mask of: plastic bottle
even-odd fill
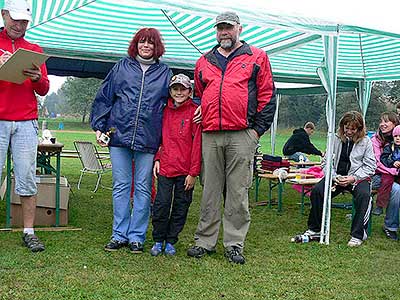
[[[311,240],[309,235],[299,234],[301,235],[297,235],[291,239],[291,242],[298,243],[307,243],[311,241],[309,240]]]

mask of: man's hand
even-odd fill
[[[42,77],[42,75],[41,70],[39,66],[35,64],[32,64],[32,68],[26,69],[24,69],[23,74],[31,79],[32,82],[38,82]]]
[[[194,188],[195,180],[196,182],[196,177],[194,177],[190,175],[188,175],[185,179],[185,191],[190,190]]]
[[[197,124],[201,123],[202,119],[202,115],[201,106],[199,106],[195,111],[193,121]]]
[[[256,138],[259,139],[260,138],[256,130],[252,129],[253,132]]]
[[[0,52],[1,53],[3,54],[0,57],[0,66],[4,64],[11,56],[12,55],[11,53],[7,51],[2,50],[0,50],[5,52]]]
[[[158,178],[158,176],[160,168],[160,160],[159,162],[158,160],[154,162],[153,171],[153,176],[156,178]]]

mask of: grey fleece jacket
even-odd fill
[[[351,165],[348,174],[356,178],[356,182],[363,179],[373,176],[375,172],[376,166],[376,162],[371,141],[368,137],[364,137],[362,140],[357,143],[355,143],[350,154],[350,159]],[[333,163],[332,178],[334,179],[337,175],[336,171],[338,166],[340,156],[342,149],[342,142],[338,136],[335,136],[333,143]],[[325,157],[321,164],[325,174],[325,171],[326,164]]]

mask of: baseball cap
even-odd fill
[[[192,86],[189,77],[181,73],[180,74],[174,75],[171,79],[169,84],[169,88],[170,87],[175,84],[181,84],[186,88],[191,88]]]
[[[235,12],[228,11],[220,14],[216,17],[216,21],[215,26],[219,25],[217,24],[226,23],[232,25],[240,24],[240,20],[238,16]]]
[[[3,10],[8,10],[10,15],[12,19],[17,20],[23,20],[32,21],[32,12],[30,6],[27,2],[26,0],[5,0]]]

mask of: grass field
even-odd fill
[[[222,243],[218,244],[217,253],[198,260],[187,257],[186,250],[193,244],[193,235],[198,221],[201,187],[197,184],[187,223],[177,244],[177,255],[173,257],[151,257],[148,251],[152,245],[150,224],[144,255],[133,255],[126,248],[116,253],[106,253],[102,248],[111,235],[112,213],[111,191],[102,189],[94,194],[89,191],[95,184],[95,176],[84,177],[82,189],[77,191],[76,185],[79,175],[80,163],[78,159],[67,158],[62,160],[62,174],[67,177],[72,187],[70,198],[70,225],[82,229],[81,231],[38,232],[47,247],[45,252],[33,254],[21,246],[21,232],[0,232],[0,299],[207,299],[369,299],[400,299],[398,283],[398,268],[400,264],[400,245],[385,238],[381,230],[384,217],[374,217],[372,236],[359,249],[350,249],[346,245],[349,238],[350,222],[346,216],[350,211],[336,209],[332,210],[331,244],[327,246],[316,243],[294,244],[289,242],[293,235],[306,229],[308,208],[305,215],[299,214],[300,195],[289,186],[285,186],[283,212],[277,215],[276,207],[269,209],[265,206],[255,206],[251,208],[252,221],[245,247],[246,265],[231,265],[224,259]],[[65,126],[65,132],[55,131],[56,138],[70,150],[74,139],[94,140],[94,134],[85,126],[79,128]],[[290,134],[288,130],[278,134],[278,151]],[[0,225],[4,227],[5,213],[4,201],[0,201]],[[326,138],[321,134],[314,137],[315,144],[322,149]],[[266,182],[261,181],[261,201],[266,199]],[[267,152],[269,139],[266,135],[262,140],[263,151]],[[250,192],[250,203],[254,205],[254,188]],[[111,184],[111,175],[106,175],[105,184]],[[338,197],[336,201],[350,201],[348,197]]]

